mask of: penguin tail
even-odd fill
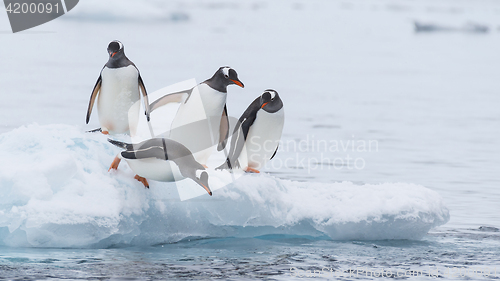
[[[98,129],[95,129],[91,130],[85,132],[90,133],[102,132],[102,129],[100,128],[96,128]]]
[[[225,163],[216,168],[216,170],[230,170],[234,168],[239,167],[239,164],[237,160],[235,161],[237,162],[231,163],[231,162],[228,158]]]
[[[225,163],[221,165],[218,167],[214,169],[218,170],[226,170],[230,169],[227,163]]]
[[[128,150],[129,150],[133,149],[133,145],[131,144],[130,144],[123,142],[111,139],[108,139],[108,143],[109,142],[114,145],[121,148]]]

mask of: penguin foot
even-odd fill
[[[260,173],[260,171],[249,167],[247,167],[247,170],[246,168],[245,172],[250,173]]]
[[[116,170],[117,170],[118,167],[121,161],[121,159],[117,156],[116,156],[111,164],[109,170],[108,168],[108,172],[113,169]]]
[[[101,133],[105,135],[109,135],[109,132],[107,131],[101,131]]]
[[[144,186],[149,189],[149,184],[146,178],[142,177],[138,175],[135,175],[134,179],[135,179],[141,182],[141,184],[142,182]]]

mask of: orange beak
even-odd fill
[[[212,195],[212,193],[210,189],[206,186],[202,184],[201,184],[211,197]]]
[[[114,57],[114,54],[115,56],[117,52],[115,52],[111,54],[111,57]]]
[[[262,108],[268,104],[268,102],[264,103],[261,107]]]
[[[244,88],[244,86],[240,81],[229,79],[237,85],[243,88]]]

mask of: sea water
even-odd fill
[[[233,2],[199,1],[135,3],[86,1],[60,19],[19,34],[10,34],[6,15],[2,15],[2,87],[0,151],[0,279],[56,280],[61,279],[112,280],[175,279],[379,279],[494,279],[500,277],[499,161],[499,96],[495,85],[500,57],[495,47],[500,42],[498,4],[493,1],[381,1],[335,2],[313,1]],[[149,190],[144,189],[124,162],[117,172],[108,173],[106,168],[119,150],[106,142],[106,136],[83,133],[99,126],[95,115],[88,126],[83,122],[92,88],[107,57],[105,46],[115,38],[124,42],[126,54],[139,68],[149,92],[194,77],[200,82],[211,76],[219,66],[228,65],[236,69],[246,89],[229,88],[228,111],[235,118],[266,88],[277,89],[285,104],[286,120],[280,150],[261,175],[245,175],[243,179],[206,196],[181,202],[174,184],[152,182]],[[433,33],[414,33],[414,21],[455,28]],[[489,26],[489,32],[476,34],[460,28],[470,22]],[[223,172],[211,171],[214,178],[228,176]]]

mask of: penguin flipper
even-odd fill
[[[155,158],[163,160],[167,159],[165,151],[163,147],[157,146],[151,146],[143,149],[123,151],[121,154],[124,158],[129,159],[138,159],[151,158]]]
[[[277,152],[279,145],[279,143],[275,151],[271,157],[270,156],[270,160],[273,159]]]
[[[143,96],[145,109],[148,123],[150,120],[150,107],[149,103],[146,89],[143,80],[139,73],[138,79],[138,83],[141,90]]]
[[[238,159],[242,151],[244,146],[247,139],[248,133],[251,126],[255,120],[255,116],[249,115],[251,116],[240,118],[234,130],[232,137],[231,143],[231,147],[228,155],[227,160],[231,168],[232,167],[239,167]]]
[[[217,149],[219,151],[223,150],[227,144],[227,140],[229,136],[229,121],[227,113],[227,109],[226,105],[224,105],[224,109],[222,113],[221,122],[220,120],[219,137],[219,143]]]
[[[94,133],[98,132],[101,133],[102,131],[102,129],[101,128],[97,128],[92,130],[86,131],[86,133]]]
[[[86,120],[86,124],[90,123],[89,122],[90,117],[94,104],[96,98],[99,91],[100,91],[102,82],[102,78],[101,75],[100,75],[95,85],[91,95],[87,112]]]
[[[111,139],[108,138],[108,142],[116,146],[124,149],[131,150],[133,149],[133,146],[134,145],[123,142]]]
[[[156,109],[169,103],[179,103],[184,101],[187,100],[193,89],[168,94],[158,99],[152,103],[150,105],[150,112],[154,111]]]
[[[214,168],[217,170],[230,170],[234,168],[240,168],[240,165],[238,160],[237,159],[233,162],[229,161],[229,159],[227,159],[226,162],[219,166],[220,167]]]

